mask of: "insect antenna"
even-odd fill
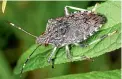
[[[18,29],[31,36],[35,38],[39,38],[38,37],[26,31],[20,27],[8,21],[7,22],[7,23],[14,27]]]
[[[40,46],[42,45],[38,45],[28,57],[24,63],[21,70],[20,77],[22,76],[23,70],[26,64],[30,58],[34,53],[39,46]]]

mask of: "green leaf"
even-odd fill
[[[120,48],[121,44],[120,37],[121,33],[120,33],[121,28],[120,25],[121,27],[120,8],[121,10],[120,6],[120,2],[104,2],[106,3],[99,4],[98,9],[97,7],[97,12],[98,12],[105,15],[106,16],[108,20],[106,24],[101,28],[99,32],[96,33],[86,41],[88,43],[93,41],[101,37],[102,35],[114,32],[115,31],[117,31],[117,33],[113,34],[113,35],[106,38],[90,46],[83,48],[82,48],[78,46],[72,46],[71,51],[72,55],[75,56],[80,56],[84,55],[90,57],[90,58],[97,57],[108,52],[115,50],[119,48]],[[48,46],[49,47],[40,46],[35,52],[30,59],[26,64],[25,69],[24,67],[24,72],[27,71],[33,70],[38,68],[42,68],[46,66],[48,66],[51,64],[47,63],[47,60],[51,51],[51,49],[54,47]],[[17,65],[14,71],[16,73],[14,74],[19,74],[21,70],[22,66],[24,62],[27,58],[37,46],[36,44],[34,45],[23,54],[19,60]],[[58,52],[56,57],[55,64],[59,64],[63,63],[70,62],[66,57],[65,50],[64,48],[60,48]],[[83,60],[84,60],[84,59],[80,59],[76,61]]]
[[[63,76],[51,78],[48,79],[121,79],[121,75],[119,74],[121,74],[120,70],[113,70],[111,71],[100,71],[102,72],[98,71],[94,71],[89,73],[85,73],[70,75]]]

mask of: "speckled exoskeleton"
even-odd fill
[[[106,23],[107,18],[103,15],[95,12],[95,11],[97,7],[97,3],[94,8],[91,11],[75,7],[69,6],[65,6],[64,10],[65,12],[65,16],[56,18],[57,19],[49,19],[46,27],[46,31],[43,33],[45,34],[43,34],[38,37],[34,35],[33,35],[19,27],[14,24],[9,22],[11,25],[15,27],[32,36],[36,38],[36,42],[39,46],[35,49],[27,59],[24,64],[22,68],[21,73],[22,73],[25,66],[27,62],[30,58],[31,56],[38,47],[43,44],[45,45],[50,44],[54,46],[54,48],[51,53],[48,59],[48,63],[49,62],[52,60],[56,53],[57,48],[59,48],[65,46],[67,58],[71,60],[73,59],[73,56],[71,56],[69,48],[69,45],[73,44],[77,45],[75,44],[82,46],[87,46],[99,41],[104,38],[111,35],[116,32],[114,32],[109,34],[104,35],[100,38],[86,45],[84,44],[79,44],[82,42],[87,39],[89,39],[87,38],[91,36],[97,31],[98,31],[101,26]],[[78,11],[73,13],[69,13],[68,9],[66,8],[75,9],[73,10],[78,10]]]

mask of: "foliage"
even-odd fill
[[[120,73],[121,74],[120,70],[112,70],[110,71],[94,71],[89,73],[85,73],[81,74],[83,73],[79,74],[69,75],[57,77],[51,78],[48,79],[87,79],[85,78],[90,79],[121,79]]]

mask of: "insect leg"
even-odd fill
[[[114,32],[107,34],[104,35],[92,42],[87,44],[78,44],[82,47],[86,47],[91,45],[104,39],[107,37],[111,36],[117,32],[118,31],[114,31]],[[73,60],[84,59],[92,61],[95,61],[89,57],[88,57],[84,55],[81,56],[75,57],[73,57]],[[76,45],[77,45],[77,44],[76,43]]]
[[[68,8],[80,11],[88,11],[88,10],[75,7],[71,6],[65,6],[65,8],[68,12],[67,8]]]
[[[65,10],[64,8],[65,12],[65,15],[69,15],[68,9],[66,8],[74,9],[75,10],[81,11],[85,12],[83,11],[88,11],[90,10],[82,9],[77,7],[69,6],[65,6]],[[98,5],[98,3],[96,3],[94,7],[90,12],[95,12]]]
[[[69,47],[67,44],[65,47],[67,58],[71,60],[72,58],[72,56],[70,52]]]
[[[72,56],[69,49],[68,45],[65,46],[65,47],[67,58],[71,60],[71,61],[74,60],[84,59],[88,60],[93,61],[92,59],[84,55],[80,56]],[[76,43],[75,43],[76,46],[80,44]]]
[[[94,12],[96,11],[98,4],[97,2],[94,7],[91,11]]]
[[[57,47],[54,47],[54,48],[50,55],[48,59],[49,64],[53,58],[54,57],[56,53]]]
[[[69,16],[69,12],[66,6],[65,7],[64,9],[66,17],[68,14]]]
[[[34,50],[28,57],[24,63],[21,70],[20,76],[20,78],[23,72],[23,70],[26,64],[35,51],[39,46],[40,46],[42,45],[38,45],[36,48],[35,50],[34,48]]]
[[[111,36],[117,32],[118,31],[114,31],[114,32],[107,34],[104,35],[99,38],[88,44],[80,44],[81,47],[86,47],[91,45],[102,40],[107,37]]]

